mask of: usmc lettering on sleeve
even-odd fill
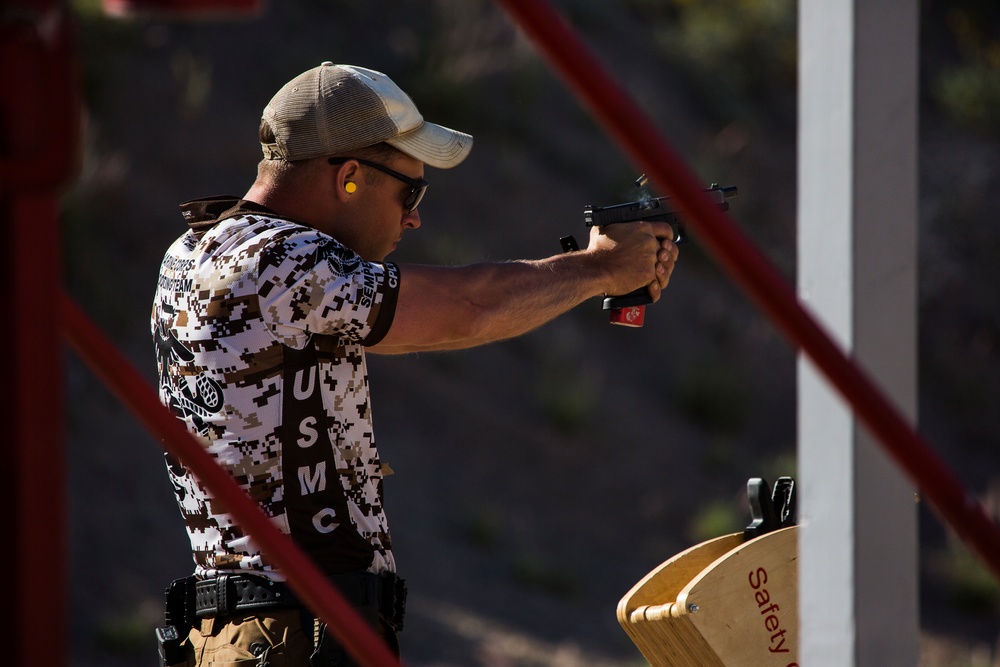
[[[765,634],[768,639],[768,651],[773,654],[789,653],[789,648],[785,646],[788,629],[782,623],[781,609],[778,603],[773,600],[766,586],[768,579],[768,574],[766,568],[760,567],[748,573],[748,581],[758,608]],[[789,662],[785,667],[799,667],[797,662]]]

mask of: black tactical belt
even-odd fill
[[[179,627],[191,627],[198,618],[222,617],[274,608],[303,606],[286,584],[272,581],[262,576],[246,574],[224,574],[213,578],[201,579],[191,577],[175,580],[167,590],[167,624]],[[403,579],[390,572],[375,574],[364,572],[354,572],[328,577],[353,607],[372,607],[398,631],[402,629],[405,610],[406,586]]]
[[[258,576],[237,574],[238,575],[220,575],[214,578],[196,581],[194,586],[195,598],[195,613],[198,618],[217,616],[228,616],[237,612],[252,611],[280,607],[298,606],[298,602],[287,585]]]

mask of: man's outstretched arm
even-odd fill
[[[593,229],[587,250],[531,261],[523,260],[499,263],[483,263],[460,267],[401,265],[400,289],[393,323],[383,341],[369,349],[377,353],[397,353],[467,348],[517,336],[537,328],[586,300],[604,294],[623,294],[647,285],[655,302],[668,282],[677,256],[676,246],[660,238],[670,238],[672,231],[667,223],[637,223],[609,228],[603,233]]]

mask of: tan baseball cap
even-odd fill
[[[473,142],[471,135],[425,121],[408,95],[383,73],[360,67],[326,62],[303,73],[284,85],[265,107],[263,117],[274,131],[275,143],[261,145],[265,158],[291,161],[344,154],[350,151],[384,142],[432,167],[451,168],[462,162],[470,152]]]

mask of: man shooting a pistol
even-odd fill
[[[259,132],[263,155],[255,181],[243,198],[226,196],[190,201],[180,207],[190,228],[166,251],[150,320],[158,355],[161,400],[199,437],[215,458],[316,563],[397,653],[396,632],[402,628],[405,587],[397,574],[382,498],[383,470],[374,439],[365,355],[468,348],[525,334],[592,297],[646,288],[655,302],[668,282],[678,255],[668,222],[639,222],[592,229],[586,249],[543,259],[449,267],[399,265],[385,261],[407,232],[422,225],[418,207],[428,187],[424,167],[451,168],[464,161],[473,144],[469,135],[424,121],[411,99],[381,72],[327,62],[292,79],[265,106]],[[259,659],[287,665],[349,665],[349,659],[283,583],[286,578],[181,463],[168,457],[168,468],[193,550],[195,574],[172,584],[168,592],[168,624],[178,629],[165,663],[191,665]]]

